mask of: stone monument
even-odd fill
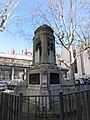
[[[61,76],[63,76],[62,72],[58,66],[57,68],[55,53],[55,38],[53,33],[53,29],[50,27],[46,25],[43,25],[36,29],[35,33],[34,31],[33,46],[33,64],[30,71],[28,73],[28,77],[27,81],[28,85],[26,92],[27,95],[39,95],[46,94],[44,95],[53,94],[57,94],[62,90],[61,83],[63,77]]]

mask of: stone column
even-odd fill
[[[12,68],[12,73],[11,80],[14,80],[14,68]]]
[[[35,51],[35,62],[34,63],[38,62],[37,61],[37,51]]]
[[[38,51],[37,55],[38,53],[38,59],[37,57],[39,63],[40,61],[40,50],[39,47],[37,53]]]
[[[26,69],[24,69],[24,80],[26,80]]]

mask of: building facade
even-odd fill
[[[76,46],[76,50],[77,64],[77,72],[78,70],[77,78],[79,76],[80,77],[84,76],[82,77],[86,76],[84,77],[89,77],[90,75],[90,39],[87,39],[86,41],[86,45],[82,42],[81,44],[77,45]]]
[[[90,45],[88,41],[88,44],[86,43],[88,45],[84,46],[86,45],[82,42],[83,43],[76,43],[73,45],[73,49],[74,61],[74,67],[75,77],[76,79],[82,77],[89,77],[90,75],[90,68],[89,70],[90,66]],[[64,66],[65,67],[68,69],[70,69],[66,66],[70,66],[69,53],[63,46],[61,52],[61,57],[62,61],[61,59],[61,64],[64,64]],[[67,76],[69,79],[70,75],[70,72],[71,71],[67,72]],[[65,64],[63,63],[67,63]]]
[[[9,53],[0,52],[0,80],[7,80],[20,79],[24,79],[22,80],[26,79],[26,72],[30,67],[32,64],[32,53],[27,51],[27,48],[24,52],[24,50],[22,50],[22,54],[18,54],[14,51],[16,50],[14,49]]]

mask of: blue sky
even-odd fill
[[[7,29],[2,32],[0,32],[0,52],[7,52],[12,51],[10,50],[14,48],[16,49],[16,53],[21,53],[22,49],[29,49],[27,50],[32,51],[32,41],[34,30],[32,25],[32,21],[30,20],[30,16],[27,16],[28,14],[33,8],[32,6],[34,6],[37,0],[27,0],[27,2],[26,2],[23,0],[20,3],[13,12],[12,15],[18,15],[18,17],[13,17],[13,19],[11,19],[6,28]],[[26,32],[25,35],[20,33],[25,30]],[[0,11],[2,8],[2,4],[0,4]],[[27,32],[28,28],[29,30],[29,32]],[[11,8],[10,9],[13,7],[11,6],[10,6]],[[15,1],[17,0],[13,0]]]
[[[18,17],[13,17],[7,25],[5,30],[2,32],[0,32],[0,52],[10,52],[11,50],[11,49],[15,48],[16,52],[17,53],[21,53],[22,51],[22,49],[28,49],[28,51],[32,51],[33,50],[32,46],[33,48],[33,41],[34,33],[35,29],[39,26],[38,25],[34,25],[31,17],[31,13],[33,9],[39,2],[38,0],[21,0],[21,1],[14,11],[13,12],[11,16],[16,15],[18,15]],[[1,11],[3,7],[1,3],[0,6],[0,11]],[[10,6],[9,9],[12,9],[12,6]],[[47,0],[44,0],[44,2],[46,1],[47,3]],[[12,1],[16,1],[18,0],[14,0]],[[59,48],[59,47],[60,46],[56,47]]]
[[[22,38],[18,36],[14,36],[9,34],[10,33],[4,32],[2,33],[0,33],[0,52],[8,52],[9,51],[13,48],[15,48],[17,53],[21,53],[22,49],[26,49],[27,47],[31,52],[31,49],[26,41]]]
[[[17,17],[13,17],[9,22],[6,27],[6,30],[2,32],[0,32],[0,52],[7,52],[12,51],[10,50],[14,48],[16,49],[16,53],[21,53],[22,51],[22,49],[28,49],[28,51],[32,51],[33,50],[32,45],[33,47],[33,41],[34,33],[35,29],[39,26],[37,25],[35,25],[31,17],[31,14],[34,7],[38,4],[40,0],[21,0],[21,1],[17,7],[16,8],[11,15],[11,16],[16,15],[17,15]],[[2,2],[2,0],[0,0],[0,11],[2,10],[4,4],[1,4]],[[57,51],[61,50],[60,49],[59,45],[57,48]],[[12,4],[9,8],[9,10],[12,9]],[[47,0],[42,1],[45,2],[47,2]],[[13,0],[14,2],[18,0]],[[40,22],[40,19],[39,20]]]

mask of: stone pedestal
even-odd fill
[[[59,93],[62,89],[62,87],[60,83],[60,82],[62,78],[61,74],[60,73],[60,67],[59,69],[56,65],[50,64],[38,64],[40,65],[33,66],[29,72],[28,75],[28,85],[27,92],[25,92],[29,95],[40,95],[44,94],[42,95],[55,94],[59,94]],[[39,77],[33,78],[36,77],[33,75],[36,75]],[[34,76],[35,77],[31,77],[33,76]],[[32,78],[33,80],[30,79]]]

